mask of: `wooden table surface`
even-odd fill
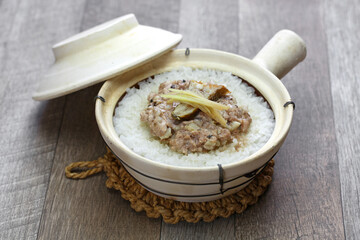
[[[178,1],[158,0],[145,1],[113,0],[104,1],[88,0],[28,0],[0,0],[0,164],[0,239],[345,239],[360,239],[360,126],[358,119],[360,115],[360,7],[358,0],[330,1],[248,0],[201,0],[197,1],[187,0]],[[268,190],[255,205],[250,207],[243,213],[209,223],[200,222],[196,224],[182,223],[174,225],[166,224],[160,219],[150,219],[143,213],[136,213],[117,191],[109,190],[105,187],[106,176],[102,174],[80,181],[66,179],[63,168],[71,162],[95,159],[105,153],[105,145],[101,137],[95,120],[93,99],[101,86],[100,84],[58,99],[42,102],[33,101],[31,97],[43,75],[54,60],[51,50],[53,44],[90,27],[128,13],[134,13],[141,24],[158,27],[183,34],[183,40],[179,47],[206,48],[222,50],[252,58],[278,30],[285,28],[295,31],[306,41],[308,53],[307,58],[282,80],[296,104],[292,128],[283,146],[277,155],[273,181]]]

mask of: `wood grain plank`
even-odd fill
[[[6,64],[6,59],[8,55],[7,44],[8,39],[9,41],[9,35],[14,22],[17,10],[19,5],[19,1],[5,1],[0,3],[0,13],[1,11],[0,18],[0,74],[3,74]],[[0,84],[0,96],[4,96],[5,86],[6,88],[5,79],[4,81],[2,77],[1,80],[2,84]]]
[[[360,34],[358,30],[360,29],[360,9],[358,1],[350,0],[345,1],[329,1],[323,2],[323,10],[325,19],[329,61],[333,108],[336,133],[337,150],[339,161],[343,210],[346,239],[357,239],[360,234],[360,159],[360,126],[359,122],[360,108],[358,104],[360,101],[360,61],[359,57],[360,47]]]
[[[183,34],[183,40],[179,48],[191,47],[190,48],[208,48],[221,50],[236,53],[238,49],[238,1],[209,1],[205,0],[197,1],[183,0],[181,3],[180,18],[179,33]],[[235,239],[234,232],[234,215],[226,219],[218,219],[211,223],[206,223],[202,222],[194,224],[181,222],[176,225],[172,225],[163,223],[161,231],[161,239]]]
[[[285,143],[276,157],[276,163],[273,183],[266,194],[262,197],[258,203],[236,218],[237,234],[238,239],[344,239],[340,194],[339,176],[331,98],[325,31],[321,15],[321,1],[254,1],[241,1],[240,8],[240,53],[251,58],[279,29],[288,28],[293,30],[303,37],[307,44],[308,54],[306,60],[285,77],[283,81],[296,104],[292,127]]]
[[[234,217],[232,216],[228,218],[220,218],[210,223],[202,222],[194,223],[180,222],[175,225],[162,223],[161,239],[210,239],[208,240],[217,239],[234,239]]]
[[[42,211],[52,163],[60,126],[64,104],[64,100],[60,99],[46,103],[35,102],[31,98],[31,94],[37,87],[38,80],[49,65],[52,58],[50,48],[53,43],[75,32],[76,24],[79,20],[78,15],[83,6],[80,1],[76,4],[71,1],[2,1],[0,9],[0,30],[1,58],[0,77],[1,81],[0,94],[0,119],[1,123],[0,132],[0,162],[2,166],[0,172],[0,239],[36,239]]]
[[[49,188],[46,198],[45,209],[39,233],[39,239],[51,239],[54,235],[58,239],[160,239],[161,219],[149,219],[145,213],[137,213],[131,209],[129,203],[121,198],[120,192],[109,190],[105,187],[106,176],[100,174],[83,181],[67,180],[64,175],[64,167],[71,162],[93,160],[105,153],[105,146],[95,121],[94,104],[93,99],[96,95],[101,84],[82,90],[66,97],[66,106],[54,163],[52,170]],[[108,20],[131,12],[135,13],[141,24],[161,27],[170,30],[177,29],[178,9],[176,0],[172,2],[163,0],[155,1],[148,3],[141,1],[101,1],[91,0],[87,2],[81,28],[83,30]],[[159,12],[159,7],[171,10],[166,12]]]
[[[2,43],[7,41],[15,20],[15,16],[19,7],[20,1],[21,0],[16,0],[18,1],[1,1],[0,4],[0,13],[1,11],[0,20],[0,42]]]
[[[237,53],[238,49],[238,2],[233,0],[229,1],[202,0],[198,1],[183,0],[181,3],[181,9],[179,33],[183,34],[183,39],[178,48],[204,48],[215,49],[235,53]]]

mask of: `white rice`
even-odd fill
[[[186,67],[181,67],[179,69],[157,75],[153,78],[139,83],[139,89],[133,88],[127,89],[127,93],[123,99],[119,103],[115,110],[113,121],[115,129],[123,143],[136,153],[151,160],[171,165],[194,167],[215,166],[218,164],[224,164],[239,161],[251,155],[261,148],[269,139],[273,131],[275,124],[275,120],[272,111],[262,97],[258,97],[254,92],[254,89],[243,82],[237,77],[228,72],[224,72],[206,69],[194,69]],[[151,91],[157,92],[160,84],[166,81],[181,80],[181,79],[202,81],[225,85],[236,99],[238,105],[247,110],[252,118],[252,122],[246,136],[246,146],[237,151],[234,147],[236,143],[229,144],[225,150],[221,151],[213,151],[206,153],[195,153],[184,155],[173,151],[165,144],[160,143],[157,139],[152,136],[146,124],[140,121],[140,112],[144,110],[147,106],[147,97]]]

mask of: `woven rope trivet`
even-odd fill
[[[130,201],[132,207],[136,212],[145,211],[148,217],[153,218],[159,218],[161,215],[165,222],[174,224],[180,221],[185,221],[195,223],[201,220],[206,222],[210,222],[214,220],[218,217],[224,217],[226,218],[235,213],[240,213],[244,211],[248,205],[252,205],[256,203],[259,196],[263,194],[272,180],[274,160],[271,160],[261,173],[245,188],[234,194],[214,201],[193,203],[181,202],[164,198],[156,195],[143,188],[130,176],[117,158],[108,150],[104,156],[92,161],[72,163],[65,168],[65,173],[66,177],[74,179],[83,179],[94,174],[104,171],[108,178],[106,182],[106,187],[115,189],[121,191],[121,196],[126,200]]]

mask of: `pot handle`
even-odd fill
[[[292,31],[288,30],[281,30],[274,35],[267,43],[258,53],[253,59],[254,62],[269,70],[280,79],[283,77],[293,68],[306,57],[306,47],[305,43],[302,38]]]

